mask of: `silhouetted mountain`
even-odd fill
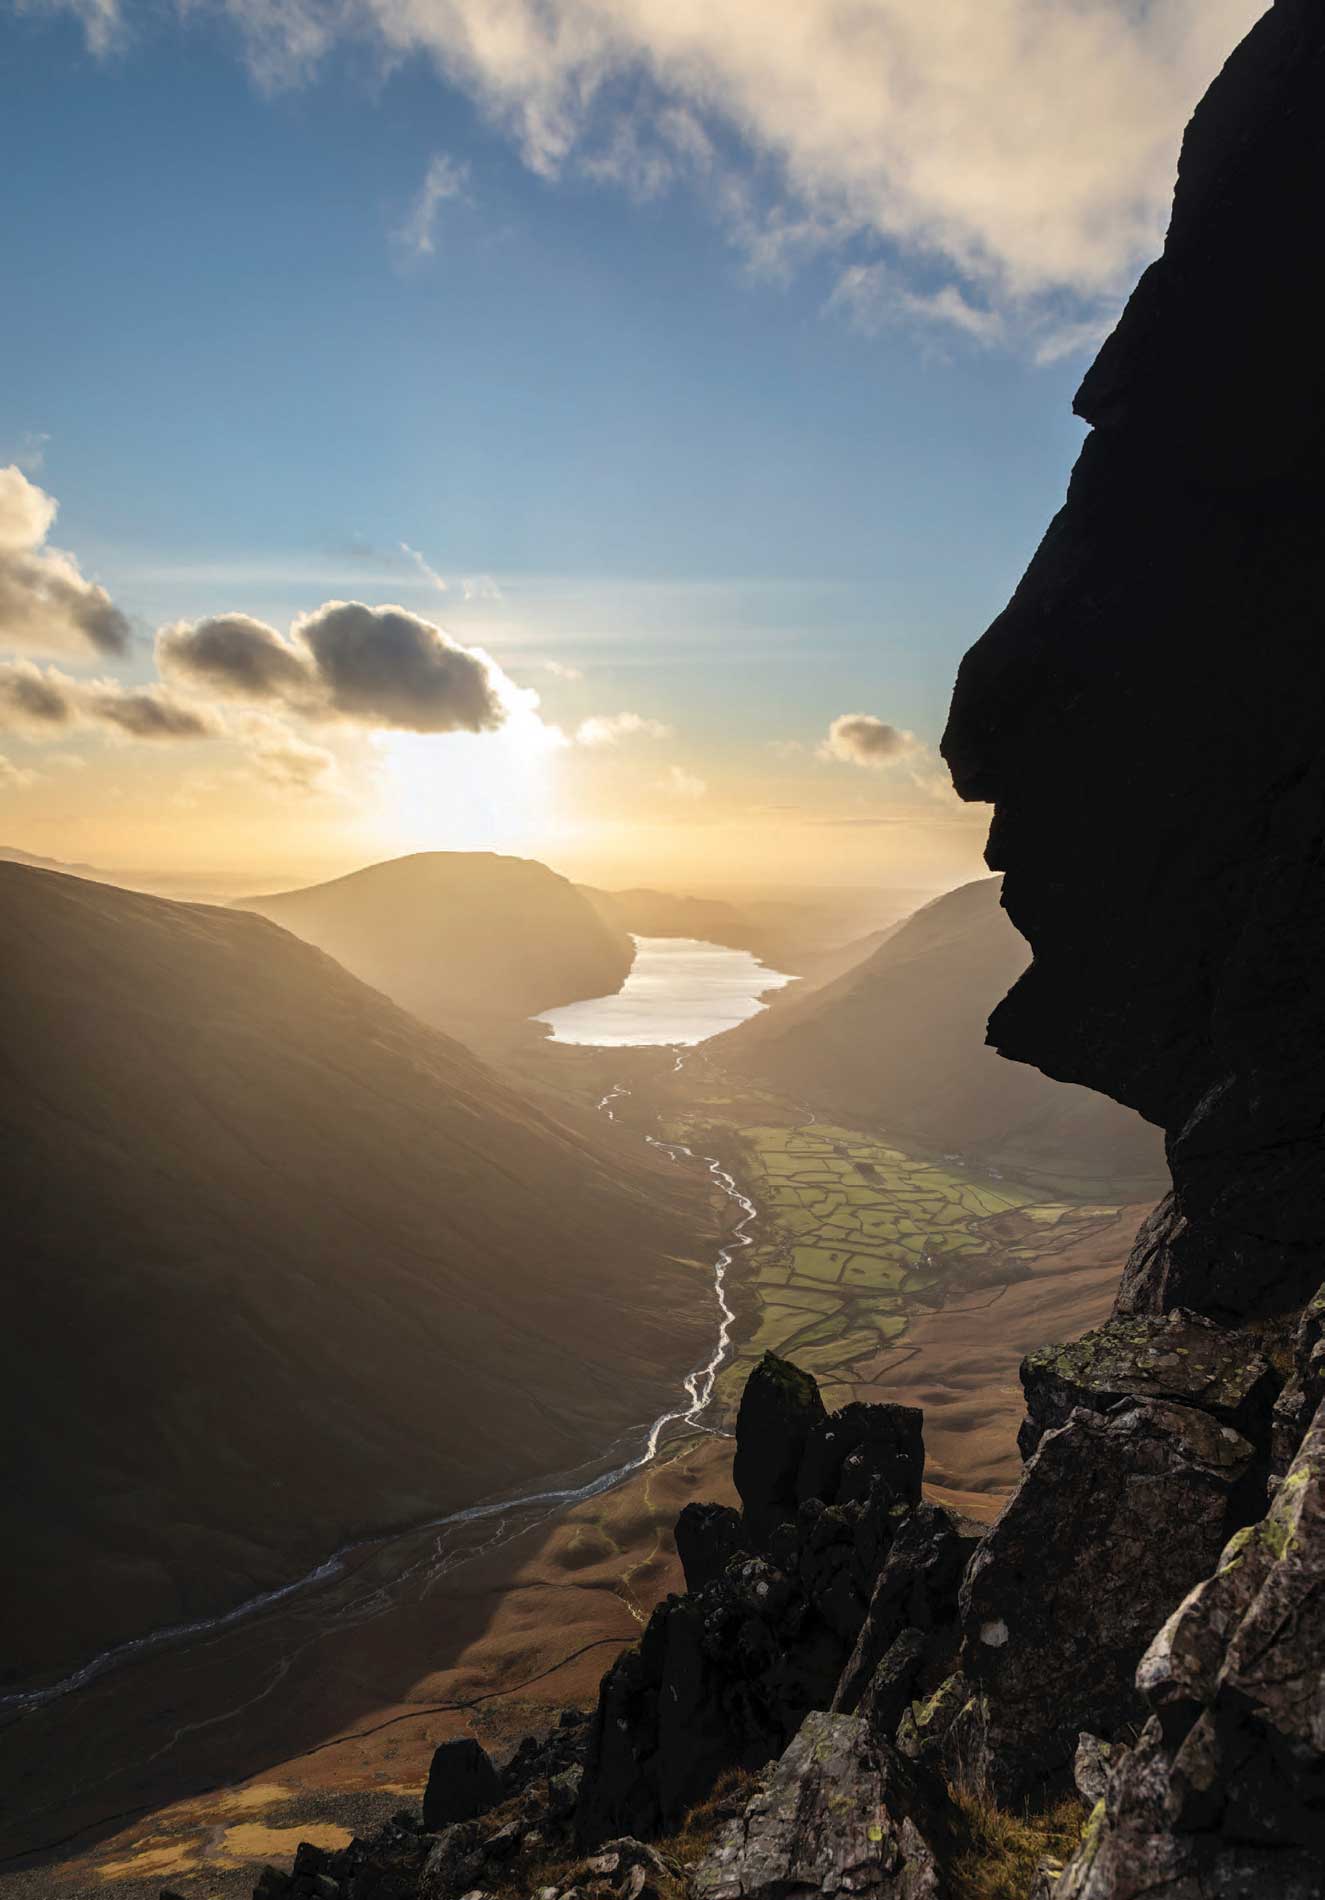
[[[706,1338],[706,1281],[679,1257],[698,1248],[708,1213],[696,1182],[628,1134],[593,1116],[554,1117],[525,1101],[464,1050],[268,921],[240,912],[178,904],[40,870],[0,863],[0,980],[7,1003],[0,1110],[0,1199],[6,1212],[7,1304],[0,1340],[0,1418],[8,1587],[0,1670],[45,1668],[152,1627],[213,1612],[306,1570],[349,1535],[422,1519],[596,1454],[660,1409]]]
[[[462,1035],[476,1018],[528,1018],[544,1010],[617,991],[629,972],[634,951],[625,928],[610,924],[569,881],[537,862],[487,853],[433,852],[388,861],[307,889],[237,900],[237,907],[257,911],[335,957],[345,967],[427,1021]]]
[[[926,1145],[1080,1183],[1100,1182],[1139,1197],[1165,1180],[1160,1135],[1135,1115],[1084,1089],[1059,1084],[1030,1069],[1007,1063],[984,1045],[985,1023],[991,1009],[1025,967],[1029,952],[1000,907],[998,879],[985,879],[961,887],[921,908],[854,969],[719,1038],[709,1047],[720,1062],[805,1098],[826,1112],[884,1127]]]

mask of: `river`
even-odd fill
[[[550,1025],[554,1042],[603,1047],[652,1046],[691,1047],[744,1022],[764,1008],[761,996],[797,980],[762,963],[751,952],[700,940],[634,936],[635,960],[622,988],[616,993],[548,1010],[534,1020]]]

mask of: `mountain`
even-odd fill
[[[617,991],[631,968],[633,948],[625,928],[609,923],[569,881],[537,862],[487,853],[431,852],[380,863],[324,884],[284,893],[236,900],[239,908],[256,911],[333,956],[348,969],[430,1023],[462,1034],[479,1019],[526,1019],[547,1009]]]
[[[1008,1063],[984,1045],[988,1012],[1026,967],[1028,948],[1002,911],[998,878],[968,884],[925,905],[847,973],[718,1038],[708,1047],[718,1062],[783,1090],[805,1097],[823,1112],[885,1127],[922,1145],[1077,1184],[1105,1184],[1136,1199],[1165,1183],[1160,1135],[1135,1115],[1087,1090],[1059,1085],[1032,1069]]]
[[[0,1332],[0,1457],[9,1560],[0,1679],[53,1667],[160,1625],[209,1614],[306,1571],[351,1535],[417,1521],[592,1457],[657,1413],[707,1342],[707,1281],[686,1258],[706,1247],[707,1203],[694,1180],[595,1115],[554,1117],[524,1100],[467,1053],[271,922],[247,913],[180,904],[32,868],[0,863],[0,980],[8,1007],[0,1079],[0,1194],[7,1222],[6,1310]]]
[[[0,861],[20,864],[32,867],[64,872],[86,878],[100,881],[107,875],[91,865],[76,862],[71,863],[30,853],[17,848],[0,846]]]
[[[785,898],[751,898],[738,903],[640,888],[612,892],[581,885],[582,893],[610,925],[639,936],[689,938],[746,950],[774,968],[818,983],[852,965],[913,908],[919,894],[821,891],[802,901]]]

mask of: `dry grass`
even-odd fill
[[[1075,1796],[1064,1797],[1047,1809],[1019,1814],[1002,1809],[988,1798],[969,1791],[953,1790],[953,1814],[956,1851],[950,1873],[953,1900],[1026,1900],[1040,1861],[1046,1856],[1065,1861],[1077,1846],[1087,1814],[1086,1806]]]
[[[725,1823],[744,1807],[755,1791],[756,1776],[748,1770],[728,1769],[720,1776],[709,1796],[690,1810],[676,1831],[655,1844],[661,1852],[686,1864],[692,1864],[704,1856],[714,1844]]]

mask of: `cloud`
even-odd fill
[[[1160,243],[1183,123],[1223,58],[1264,8],[1264,0],[1073,0],[857,0],[804,0],[772,8],[762,0],[506,0],[290,0],[226,0],[263,78],[305,79],[338,39],[372,42],[389,61],[423,54],[515,140],[528,166],[548,178],[575,167],[647,197],[686,175],[701,184],[741,246],[774,261],[845,242],[924,266],[915,296],[939,295],[933,318],[950,326],[963,310],[1013,310],[1038,297],[1116,298]],[[436,187],[425,186],[402,232],[417,251],[431,242],[432,216],[455,180],[444,158]],[[927,289],[936,260],[946,265],[961,303]]]
[[[574,682],[582,680],[584,676],[582,670],[574,666],[565,664],[554,659],[548,659],[542,662],[543,670],[563,681]]]
[[[663,778],[656,782],[656,788],[672,796],[691,801],[697,801],[705,796],[708,789],[707,782],[674,763]]]
[[[435,250],[435,231],[441,205],[447,200],[463,197],[468,177],[468,166],[457,163],[443,153],[436,153],[431,157],[422,183],[404,220],[393,234],[398,245],[415,256],[431,256]]]
[[[664,739],[671,736],[672,728],[664,723],[629,711],[616,714],[593,716],[585,720],[577,727],[574,737],[575,743],[587,747],[614,747],[631,738]]]
[[[281,721],[257,712],[246,716],[242,727],[256,774],[278,788],[304,795],[333,791],[339,782],[339,768],[334,754],[325,748],[304,740]]]
[[[920,741],[909,731],[895,727],[869,714],[853,713],[842,715],[833,720],[819,750],[822,758],[870,768],[880,768],[921,750]]]
[[[877,263],[847,267],[841,274],[824,308],[845,312],[855,328],[867,335],[877,335],[883,328],[900,323],[945,327],[962,333],[981,345],[991,345],[1004,339],[1006,323],[1000,312],[973,304],[956,284],[949,283],[932,292],[920,293],[906,286],[891,267]]]
[[[129,623],[102,588],[84,578],[73,556],[46,543],[57,512],[57,501],[30,480],[16,464],[0,469],[0,645],[43,653],[122,653],[129,647]]]
[[[445,593],[449,591],[448,583],[427,561],[421,553],[403,541],[400,548],[413,562],[425,579],[440,592]]]
[[[35,771],[17,766],[4,755],[0,755],[0,790],[9,789],[21,789],[33,783],[40,776]]]
[[[17,0],[17,11],[25,12],[70,13],[82,24],[88,50],[99,57],[111,51],[121,38],[123,25],[119,0]]]
[[[165,628],[158,636],[158,657],[163,673],[232,698],[286,709],[313,719],[347,719],[366,726],[427,733],[492,731],[504,723],[515,706],[536,704],[534,696],[520,692],[482,649],[463,647],[433,623],[398,606],[369,607],[360,603],[332,601],[295,621],[288,641],[268,625],[238,614]]]
[[[80,727],[98,727],[117,736],[148,740],[188,739],[217,736],[223,728],[206,708],[180,700],[163,686],[127,687],[111,679],[77,680],[55,668],[40,669],[27,660],[0,662],[0,727],[19,731],[30,737],[50,736]]]

